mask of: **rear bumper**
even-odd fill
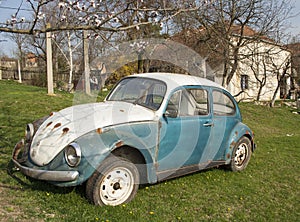
[[[257,149],[257,145],[254,143],[253,142],[253,146],[252,150],[253,152]]]
[[[20,162],[24,162],[24,156],[23,154],[23,159],[19,162],[17,158],[21,150],[24,145],[24,141],[19,141],[14,148],[12,156],[12,162],[13,160],[15,166],[25,175],[35,179],[48,181],[59,182],[66,182],[75,181],[79,176],[79,172],[77,171],[61,171],[43,170],[31,168],[20,164]]]

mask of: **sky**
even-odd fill
[[[17,10],[17,9],[20,5],[22,2],[22,6],[21,9],[18,14],[19,17],[29,17],[29,13],[31,13],[27,10],[31,8],[30,7],[26,2],[26,0],[0,0],[0,22],[1,24],[6,23],[7,19],[11,19],[11,15],[15,14]],[[16,50],[16,45],[12,42],[11,42],[7,36],[7,33],[0,33],[0,57],[4,54],[10,56],[12,56]]]
[[[23,17],[27,18],[29,17],[29,13],[28,9],[30,8],[26,0],[0,0],[0,23],[4,23],[9,19],[10,19],[12,14],[16,13],[16,8],[18,8],[22,2],[22,6],[20,11],[18,14],[20,18]],[[299,35],[300,37],[300,1],[298,0],[293,0],[293,3],[295,6],[292,11],[291,14],[296,14],[298,15],[294,17],[289,19],[290,26],[291,27],[286,30],[286,33],[290,33],[294,36]],[[7,34],[5,33],[0,33],[0,57],[4,54],[10,56],[12,56],[16,50],[16,45],[7,38]]]
[[[295,6],[292,12],[292,14],[297,14],[297,15],[290,19],[289,18],[289,22],[291,23],[291,28],[288,29],[287,32],[291,32],[294,36],[299,35],[300,35],[300,2],[299,0],[295,0],[294,3]]]

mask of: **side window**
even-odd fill
[[[232,115],[235,114],[235,107],[234,103],[229,96],[224,93],[220,91],[215,91],[217,90],[213,91],[213,111],[214,115],[224,116],[228,115]]]
[[[171,117],[176,117],[178,116],[179,108],[179,103],[181,96],[181,91],[176,91],[171,97],[168,103],[166,111],[166,114]]]
[[[206,90],[200,89],[183,89],[185,90],[180,90],[174,93],[171,97],[167,107],[167,112],[172,113],[174,114],[174,110],[176,110],[178,116],[193,116],[204,115],[208,115],[208,106],[208,95]]]
[[[208,96],[208,94],[206,90],[202,89],[191,89],[189,90],[188,90],[192,96],[195,101],[196,107],[195,111],[195,115],[208,115],[209,111]]]

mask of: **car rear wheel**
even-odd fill
[[[233,150],[232,157],[231,161],[229,165],[230,170],[235,171],[241,171],[245,169],[248,164],[249,163],[252,152],[252,148],[251,141],[246,137],[242,137],[237,143],[234,148]]]
[[[108,157],[93,174],[88,181],[86,187],[86,191],[87,197],[90,201],[96,205],[107,205],[114,206],[129,202],[133,199],[138,189],[139,185],[139,174],[138,170],[134,164],[123,158],[117,157]]]

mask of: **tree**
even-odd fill
[[[73,1],[65,0],[26,0],[27,4],[31,7],[34,17],[32,21],[27,21],[23,18],[19,20],[18,15],[18,11],[5,25],[1,22],[0,29],[1,32],[5,32],[36,35],[34,34],[45,33],[51,31],[82,30],[97,30],[109,32],[116,32],[142,28],[143,26],[156,23],[157,24],[168,20],[181,13],[198,10],[200,6],[181,8],[181,4],[175,4],[170,7],[168,7],[167,1],[152,1],[156,3],[148,8],[146,3],[142,0],[133,1],[129,0],[109,0],[105,1],[97,0],[91,0],[83,1],[77,0]],[[46,26],[42,27],[38,25],[40,20],[49,19],[52,15],[44,13],[43,9],[50,6],[58,12],[60,16],[60,21],[48,28]],[[161,16],[154,20],[154,19],[146,21],[140,20],[132,20],[132,23],[122,23],[121,17],[129,13],[142,17],[150,12],[157,13],[161,15]],[[29,25],[29,27],[25,29],[19,28],[15,25],[26,21]],[[64,21],[72,15],[76,15],[76,19],[69,24]]]
[[[223,76],[222,85],[227,87],[238,68],[238,63],[246,57],[240,50],[244,46],[262,38],[268,37],[272,38],[275,42],[282,38],[285,21],[289,18],[290,9],[292,5],[290,0],[275,0],[271,1],[261,0],[216,0],[211,4],[204,4],[198,11],[194,11],[181,15],[180,19],[173,22],[179,22],[178,27],[181,29],[188,30],[191,28],[184,26],[192,23],[194,27],[203,31],[200,35],[193,37],[197,39],[192,41],[193,47],[207,45],[204,47],[209,53],[211,58],[217,58],[223,65]],[[191,1],[191,4],[196,5],[198,1]]]
[[[263,87],[265,86],[267,82],[268,66],[267,66],[265,58],[261,58],[263,57],[260,55],[253,55],[251,58],[251,63],[249,64],[252,71],[258,84],[259,84],[258,89],[256,100],[256,101],[260,101],[260,98]]]
[[[277,82],[277,86],[274,92],[273,97],[270,103],[270,106],[273,107],[274,107],[276,99],[276,97],[280,88],[280,87],[284,80],[286,76],[290,76],[292,74],[290,73],[291,67],[291,58],[288,58],[281,63],[282,64],[277,64],[274,62],[273,61],[272,65],[274,69],[275,74],[276,72]]]
[[[27,35],[23,35],[18,33],[10,33],[12,34],[8,34],[9,38],[17,45],[17,56],[20,63],[21,70],[24,66],[24,64],[25,58],[26,50],[28,50],[27,45],[28,47],[27,41],[28,37]],[[22,23],[17,25],[18,26],[21,28],[26,28],[27,26],[28,25]]]
[[[33,18],[30,22],[18,17],[18,12],[4,25],[0,25],[0,32],[7,32],[25,34],[29,34],[33,36],[41,36],[48,32],[69,32],[89,30],[96,33],[90,35],[102,38],[103,42],[130,40],[160,35],[163,33],[172,34],[182,29],[182,39],[190,41],[187,45],[193,48],[200,48],[199,52],[208,63],[214,61],[216,66],[222,63],[222,83],[226,88],[238,70],[238,64],[249,56],[244,54],[242,48],[262,38],[272,38],[275,42],[281,39],[285,22],[290,16],[291,0],[206,0],[151,0],[147,1],[141,0],[88,0],[84,1],[76,0],[28,0],[27,4],[32,8]],[[139,72],[148,71],[149,63],[142,47],[137,44],[132,45],[136,48]],[[194,35],[192,41],[188,31],[193,29],[204,31],[199,34]],[[15,25],[24,21],[28,23],[28,28],[20,28]],[[51,22],[51,27],[45,27],[46,22]],[[96,52],[95,48],[91,49]]]
[[[124,32],[135,29],[140,30],[145,27],[151,25],[155,27],[163,22],[167,21],[183,12],[198,10],[199,6],[189,6],[181,9],[182,3],[169,5],[166,1],[151,1],[151,5],[141,0],[134,1],[130,0],[109,0],[105,1],[97,0],[78,1],[60,0],[27,0],[26,3],[31,7],[33,14],[33,19],[29,21],[23,18],[18,18],[19,7],[17,11],[6,24],[0,22],[0,32],[16,33],[21,34],[27,34],[35,36],[39,36],[49,32],[66,31],[75,31],[90,30],[97,31],[100,35],[102,37],[101,33],[111,33]],[[17,24],[26,22],[28,24],[28,28],[19,28]],[[123,20],[124,17],[131,18],[131,22],[128,23]],[[54,11],[49,14],[48,8]],[[51,23],[51,26],[46,26],[47,23]],[[151,15],[156,15],[160,15],[154,17]],[[57,14],[59,19],[55,18]]]

